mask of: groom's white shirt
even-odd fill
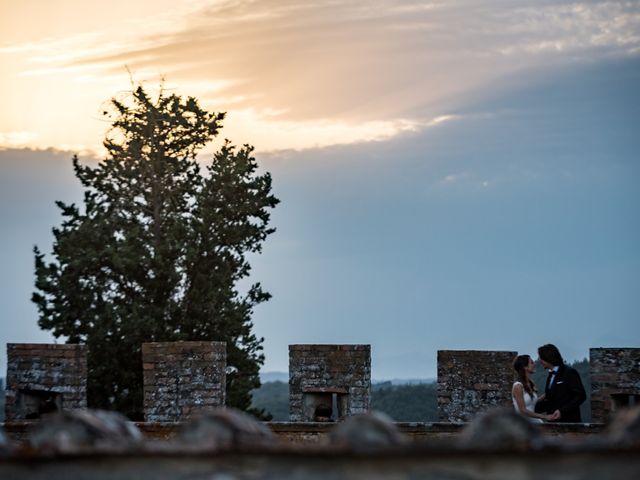
[[[549,374],[550,372],[552,374],[551,378],[549,382],[549,386],[550,388],[553,384],[554,383],[557,372],[559,370],[559,366],[555,366],[554,368],[549,370]]]

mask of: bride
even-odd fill
[[[558,418],[557,414],[548,415],[548,414],[535,413],[535,404],[539,401],[544,399],[544,395],[538,398],[535,385],[530,376],[535,372],[535,364],[529,355],[518,355],[513,363],[513,367],[517,375],[517,381],[514,382],[512,389],[512,399],[515,410],[533,422],[541,423],[544,421],[552,421]]]

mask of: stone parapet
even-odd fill
[[[329,443],[329,436],[336,423],[318,422],[299,423],[295,422],[264,422],[271,429],[280,443],[299,445],[325,445]],[[467,425],[466,423],[447,423],[399,422],[395,424],[400,432],[405,435],[409,440],[419,442],[426,442],[457,437]],[[538,426],[545,436],[571,440],[577,440],[593,438],[605,430],[605,424],[578,424],[548,423]],[[137,422],[136,424],[146,439],[156,441],[168,441],[176,437],[184,426],[184,422]],[[33,429],[37,425],[32,422],[8,422],[0,425],[11,440],[21,443],[27,442]]]
[[[371,345],[289,345],[289,409],[291,422],[312,421],[319,418],[327,420],[338,420],[350,415],[367,412],[369,408],[371,389]]]
[[[590,348],[591,407],[592,419],[598,422],[607,422],[618,409],[636,405],[640,405],[640,348]]]
[[[32,455],[15,456],[0,460],[0,477],[9,479],[32,480],[67,480],[71,475],[78,480],[90,480],[114,478],[129,480],[144,478],[170,479],[181,478],[221,478],[275,480],[368,480],[463,479],[486,480],[504,479],[515,480],[545,479],[552,480],[637,480],[640,476],[640,457],[638,449],[620,449],[616,447],[594,451],[586,449],[556,450],[542,452],[518,451],[469,451],[452,448],[430,448],[359,453],[333,449],[280,449],[254,449],[214,452],[208,454],[162,451],[139,453],[94,454],[90,459],[82,456],[36,457]]]
[[[437,396],[439,420],[443,422],[452,422],[457,423],[470,421],[479,413],[493,407],[502,406],[507,406],[511,404],[511,390],[513,381],[512,364],[517,352],[507,351],[438,350],[437,355]]]
[[[146,422],[179,422],[225,404],[226,374],[226,342],[184,342],[144,343],[142,347],[144,394],[144,414]]]
[[[7,369],[5,415],[6,421],[29,420],[37,420],[44,414],[62,410],[81,409],[87,407],[86,395],[87,381],[87,345],[71,344],[47,344],[7,343]]]

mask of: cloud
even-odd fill
[[[332,136],[340,143],[392,137],[406,130],[403,125],[418,129],[434,126],[436,119],[451,120],[453,108],[470,95],[509,81],[516,72],[548,70],[574,62],[637,54],[640,48],[640,7],[637,1],[571,2],[542,0],[487,2],[464,0],[456,2],[433,1],[429,2],[380,0],[373,9],[367,0],[309,2],[300,0],[232,0],[187,2],[176,10],[149,15],[143,20],[128,20],[122,25],[109,23],[96,31],[2,46],[1,55],[24,55],[26,64],[21,75],[32,77],[68,76],[75,83],[103,85],[125,76],[124,65],[130,68],[136,81],[155,81],[163,75],[179,87],[179,91],[195,95],[209,107],[229,110],[228,129],[253,138],[250,128],[233,120],[251,118],[250,125],[270,132],[264,149],[303,148],[328,144]],[[283,112],[276,117],[258,112]]]
[[[519,37],[519,41],[502,47],[497,51],[507,55],[527,53],[536,54],[547,52],[574,52],[588,50],[594,53],[601,49],[628,54],[637,54],[640,48],[640,10],[638,2],[612,2],[556,4],[519,8],[514,11],[505,27],[506,34]]]
[[[456,119],[460,118],[460,115],[456,115],[448,114],[446,115],[441,115],[434,118],[430,120],[426,123],[426,126],[435,126]]]
[[[479,177],[476,173],[469,171],[464,171],[457,173],[447,174],[438,182],[440,186],[444,187],[461,186],[466,189],[486,189],[493,185],[496,181],[490,181]]]
[[[410,132],[418,130],[420,126],[417,122],[405,119],[397,119],[386,121],[367,121],[359,123],[352,123],[327,119],[303,121],[292,121],[282,118],[284,113],[257,112],[252,109],[233,112],[232,127],[227,132],[231,131],[231,136],[235,135],[233,124],[241,124],[253,132],[251,142],[261,146],[261,150],[270,150],[269,146],[287,145],[288,149],[320,148],[332,145],[378,141],[386,140],[404,132]]]
[[[397,96],[388,93],[399,89],[423,87],[423,97],[429,98],[429,90],[448,92],[446,85],[440,85],[443,68],[450,82],[465,85],[464,79],[454,77],[470,57],[494,55],[495,67],[506,68],[499,58],[501,54],[527,53],[532,55],[549,50],[562,51],[608,47],[628,54],[640,46],[640,9],[636,2],[607,2],[603,4],[550,2],[505,2],[490,4],[467,1],[453,3],[433,2],[425,5],[409,1],[399,2],[383,1],[373,10],[367,1],[309,3],[291,0],[254,2],[247,1],[217,2],[182,18],[170,32],[154,32],[140,37],[137,45],[125,44],[101,55],[87,55],[70,63],[103,65],[108,69],[131,63],[143,67],[167,67],[186,76],[197,73],[244,79],[242,94],[263,90],[274,104],[272,108],[283,108],[276,103],[286,103],[292,113],[309,117],[326,103],[333,113],[343,113],[355,108],[373,108],[379,101],[398,101]]]
[[[0,146],[9,147],[21,147],[26,146],[37,137],[37,133],[33,132],[25,131],[16,131],[12,132],[0,132]]]

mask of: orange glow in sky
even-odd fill
[[[388,139],[400,133],[435,127],[455,117],[451,111],[468,97],[500,84],[500,80],[523,71],[534,71],[576,60],[595,49],[613,49],[619,54],[634,54],[640,46],[636,33],[640,20],[622,3],[605,6],[549,4],[538,9],[491,7],[479,8],[477,2],[378,2],[373,9],[370,2],[230,1],[114,1],[101,5],[81,0],[40,1],[36,0],[0,1],[0,103],[0,146],[48,148],[98,151],[107,126],[97,115],[106,100],[130,88],[129,68],[135,81],[154,87],[165,76],[168,87],[198,98],[207,109],[228,111],[223,135],[238,143],[252,143],[262,151],[305,148]]]

